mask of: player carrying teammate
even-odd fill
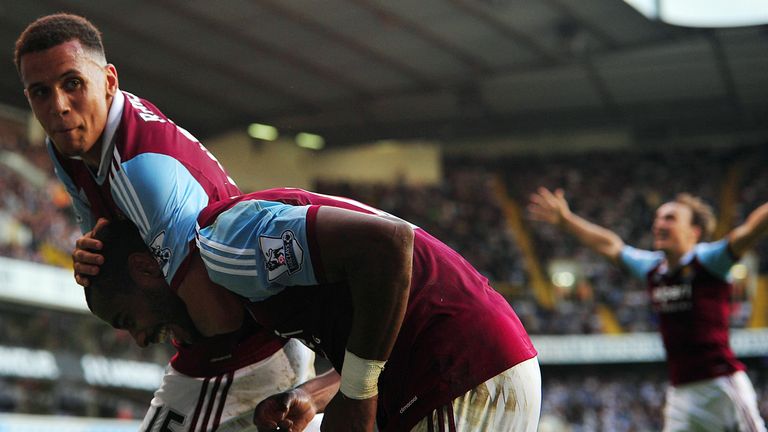
[[[195,233],[195,220],[200,210],[210,202],[239,194],[239,190],[212,155],[187,131],[177,126],[148,101],[119,89],[116,67],[106,61],[100,32],[85,18],[68,14],[56,14],[37,19],[26,28],[16,43],[15,60],[30,107],[48,135],[47,145],[58,176],[71,196],[84,234],[78,241],[73,256],[77,282],[87,286],[87,276],[97,273],[103,257],[88,251],[102,246],[91,237],[100,217],[113,220],[129,219],[138,227],[142,238],[160,264],[164,278],[174,287],[177,283],[174,277],[184,263]],[[312,353],[296,341],[282,347],[286,342],[265,331],[256,329],[233,329],[231,333],[203,340],[191,345],[175,342],[177,352],[142,424],[142,431],[169,430],[169,425],[184,431],[214,430],[221,424],[247,413],[264,397],[276,391],[292,387],[313,374]],[[157,333],[144,343],[156,342],[167,333]]]

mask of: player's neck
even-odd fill
[[[92,146],[87,152],[81,155],[81,157],[84,163],[95,172],[97,172],[100,166],[101,161],[102,151],[101,141],[100,140]]]
[[[690,249],[681,251],[665,251],[665,254],[668,268],[675,268],[679,266],[682,260],[692,249],[691,247]]]

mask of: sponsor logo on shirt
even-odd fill
[[[400,414],[402,414],[408,409],[418,400],[418,396],[414,396],[410,401],[399,410]]]
[[[689,283],[674,285],[664,285],[653,288],[652,293],[652,297],[653,303],[657,311],[664,312],[673,312],[687,310],[691,309],[692,305],[691,299],[692,297],[692,285]]]
[[[295,238],[295,234],[290,230],[286,230],[278,237],[260,236],[259,240],[261,249],[265,259],[265,266],[268,273],[268,280],[272,281],[285,273],[293,274],[301,270],[303,259],[303,250],[298,242]]]

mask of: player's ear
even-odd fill
[[[105,66],[106,84],[106,92],[110,97],[115,95],[118,90],[119,82],[116,67],[112,64],[108,64]]]
[[[163,278],[162,270],[153,256],[146,252],[134,252],[128,256],[128,267],[129,273],[133,280],[141,285],[145,285],[141,282],[150,281],[159,278]]]
[[[703,231],[702,227],[701,227],[697,225],[693,225],[692,228],[693,235],[695,236],[696,240],[697,243],[701,241],[702,241],[702,237]]]

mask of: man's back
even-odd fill
[[[410,294],[405,317],[393,350],[379,380],[379,426],[387,425],[385,430],[406,430],[431,411],[514,365],[534,357],[536,353],[523,327],[506,300],[488,285],[488,281],[457,253],[418,227],[415,231],[413,265]],[[218,216],[241,203],[257,200],[278,202],[294,206],[309,206],[305,221],[291,226],[306,227],[306,232],[291,232],[291,248],[311,257],[311,262],[305,259],[292,276],[302,280],[316,279],[320,286],[287,285],[276,287],[267,277],[259,282],[251,277],[242,279],[240,294],[247,296],[254,285],[273,286],[275,294],[263,301],[245,302],[258,321],[287,337],[300,338],[309,346],[329,358],[337,370],[341,369],[351,323],[352,304],[349,288],[346,284],[326,284],[320,255],[313,240],[314,215],[319,206],[329,206],[390,217],[383,212],[349,199],[316,194],[297,189],[286,188],[263,191],[213,204],[201,212],[199,237],[204,237]],[[263,247],[255,251],[257,269],[268,268],[269,255],[262,239],[277,239],[280,245],[284,244],[279,234],[287,232],[278,222],[269,228],[272,233],[247,231],[250,240],[258,238]],[[493,346],[494,355],[477,354]],[[220,220],[215,229],[226,229]],[[249,253],[248,261],[255,256]]]

